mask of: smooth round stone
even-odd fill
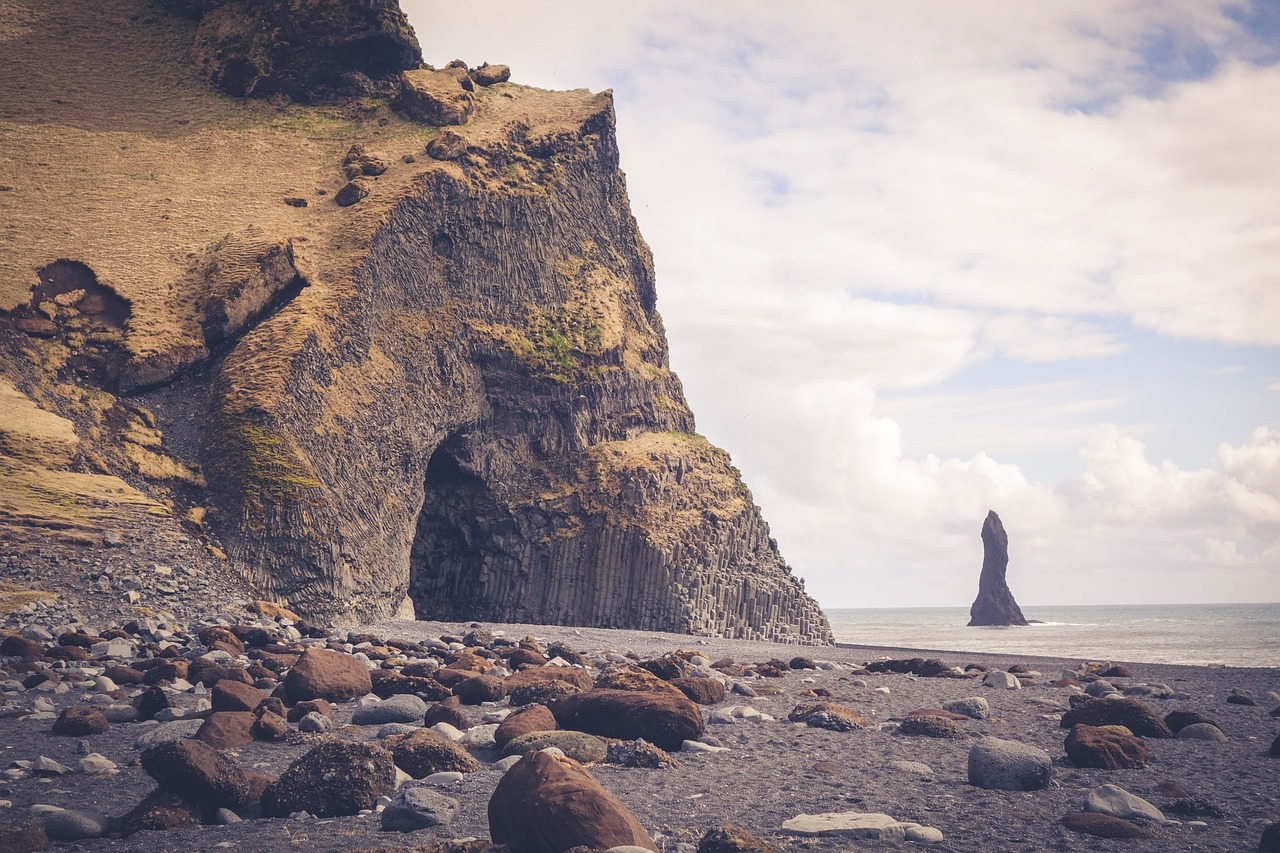
[[[95,752],[87,755],[79,760],[79,767],[82,772],[92,774],[110,772],[118,769],[117,764],[104,756]]]
[[[967,697],[950,701],[943,704],[942,708],[948,712],[960,714],[978,720],[985,720],[990,718],[990,707],[988,701],[983,697],[977,696],[975,697]]]
[[[312,711],[303,716],[298,722],[298,729],[303,732],[310,733],[321,733],[329,731],[332,726],[332,720],[317,711]]]
[[[905,830],[905,840],[909,842],[926,843],[930,844],[942,842],[944,837],[942,832],[936,828],[927,826],[908,826]]]
[[[462,780],[466,774],[455,771],[443,771],[428,775],[421,780],[422,783],[440,786],[452,784]]]
[[[105,832],[108,820],[104,815],[87,811],[65,809],[46,814],[43,822],[46,835],[52,840],[69,841],[98,838]]]
[[[1218,727],[1210,723],[1201,722],[1188,725],[1178,731],[1176,737],[1180,739],[1190,739],[1215,742],[1227,742],[1228,738]]]
[[[160,744],[173,742],[188,737],[194,736],[204,721],[197,719],[193,720],[179,720],[161,723],[154,726],[140,736],[134,743],[135,748],[141,750]]]
[[[932,776],[934,773],[933,769],[926,764],[920,762],[903,760],[895,760],[889,762],[887,766],[895,771],[915,774],[923,776]]]
[[[216,824],[225,826],[243,822],[242,818],[232,810],[225,808],[218,808],[215,813],[214,818]]]
[[[397,723],[385,724],[379,728],[377,735],[380,739],[395,735],[412,733],[417,730],[420,726],[407,723]]]
[[[382,830],[408,832],[449,823],[456,814],[460,806],[457,801],[424,787],[414,787],[401,790],[395,798],[382,812]]]
[[[390,723],[419,723],[424,719],[427,707],[424,701],[417,696],[406,694],[394,695],[383,701],[357,708],[353,713],[352,722],[357,725],[378,725]]]
[[[138,719],[138,710],[131,705],[112,704],[106,706],[101,709],[104,716],[110,723],[120,723],[133,722]]]

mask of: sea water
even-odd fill
[[[1280,604],[1023,606],[1024,617],[1041,622],[1024,627],[968,627],[968,608],[827,609],[836,642],[913,649],[1004,653],[1101,660],[1251,667],[1280,667]]]

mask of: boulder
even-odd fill
[[[253,711],[265,696],[263,692],[249,685],[234,681],[224,679],[214,685],[211,696],[212,710],[217,711]]]
[[[836,731],[851,731],[864,728],[870,725],[870,721],[851,708],[837,703],[820,702],[818,703],[803,703],[794,707],[787,717],[793,722],[802,722],[811,727],[820,728]]]
[[[451,696],[446,699],[431,706],[427,709],[424,720],[427,726],[433,726],[438,723],[447,723],[460,731],[465,731],[471,727],[471,723],[461,711],[460,706],[460,700],[455,696]]]
[[[383,830],[390,831],[410,832],[449,823],[456,814],[460,806],[458,801],[425,787],[415,787],[402,789],[382,813],[381,824]]]
[[[404,723],[421,724],[425,717],[427,709],[426,703],[417,696],[408,694],[399,694],[369,705],[363,705],[353,712],[352,723],[356,725],[380,725],[388,723]]]
[[[1064,742],[1064,749],[1072,764],[1079,768],[1093,768],[1110,770],[1143,768],[1150,756],[1146,745],[1138,738],[1117,727],[1109,726],[1100,727],[1078,724],[1071,729]]]
[[[196,733],[195,738],[217,750],[237,749],[247,745],[254,739],[252,731],[257,719],[251,711],[220,711],[209,715]]]
[[[371,191],[373,184],[372,179],[361,176],[350,180],[335,193],[334,200],[338,206],[347,207],[354,205],[368,196]]]
[[[714,705],[723,701],[726,693],[724,684],[717,679],[702,677],[684,677],[673,679],[670,683],[678,689],[692,701],[700,705]]]
[[[993,737],[984,737],[971,747],[968,758],[968,780],[970,784],[987,789],[1022,791],[1040,790],[1047,787],[1052,777],[1052,761],[1047,753],[1034,746]]]
[[[1149,802],[1113,784],[1104,784],[1089,791],[1084,800],[1084,811],[1094,813],[1103,814],[1126,820],[1141,819],[1161,824],[1165,819],[1163,813]]]
[[[533,751],[526,755],[507,772],[498,783],[488,804],[489,834],[495,843],[507,845],[513,853],[540,853],[582,847],[593,850],[604,850],[621,846],[637,847],[657,852],[653,840],[626,806],[605,789],[585,768],[573,761]]]
[[[650,671],[637,667],[628,666],[624,667],[612,667],[605,670],[595,679],[594,687],[598,689],[633,691],[644,691],[684,695],[678,688]]]
[[[76,706],[64,709],[52,726],[52,733],[56,735],[71,736],[85,736],[103,733],[108,729],[109,723],[104,714],[96,708]]]
[[[471,705],[478,705],[484,702],[496,702],[501,700],[506,693],[502,679],[485,675],[476,675],[462,680],[453,687],[454,694],[458,697],[462,704]]]
[[[1088,699],[1065,713],[1060,724],[1062,728],[1070,728],[1077,724],[1096,726],[1118,725],[1128,728],[1134,735],[1153,738],[1168,738],[1174,736],[1169,728],[1149,706],[1139,700],[1124,698],[1120,699]]]
[[[373,809],[379,796],[391,795],[395,785],[395,766],[391,754],[378,746],[341,741],[330,741],[321,744],[292,763],[280,777],[266,789],[263,799],[263,810],[270,816],[283,817],[298,811],[306,811],[316,817],[351,815],[365,809]]]
[[[396,0],[363,0],[357,4],[343,0],[263,0],[254,3],[230,1],[201,3],[204,12],[191,49],[192,60],[214,86],[233,97],[268,97],[279,93],[306,103],[328,99],[336,95],[365,95],[377,90],[376,81],[390,81],[397,72],[421,65],[421,53],[413,31]]]
[[[61,809],[44,815],[43,827],[47,838],[58,841],[73,841],[100,838],[108,827],[108,817],[99,813],[75,809]]]
[[[427,144],[425,151],[431,158],[439,160],[453,160],[459,158],[466,152],[468,144],[466,138],[455,132],[448,130],[443,130]]]
[[[994,511],[989,511],[983,525],[981,533],[984,549],[984,558],[977,597],[971,607],[969,626],[1024,626],[1028,624],[1012,595],[1006,581],[1008,558],[1008,537],[998,516]]]
[[[990,718],[990,707],[988,701],[984,697],[976,696],[953,700],[943,703],[942,708],[947,711],[978,720],[985,720]]]
[[[680,766],[680,762],[665,751],[643,740],[610,742],[604,760],[608,763],[625,767],[654,769]]]
[[[393,672],[385,670],[375,670],[370,673],[373,685],[372,693],[384,699],[394,695],[413,695],[425,701],[431,702],[444,700],[451,696],[451,690],[432,677]]]
[[[351,656],[326,649],[308,648],[290,670],[284,681],[286,696],[290,703],[315,699],[324,699],[331,702],[347,701],[371,692],[372,684],[368,668],[359,660]]]
[[[1199,723],[1207,723],[1220,728],[1214,720],[1192,711],[1176,710],[1166,714],[1163,720],[1172,733],[1176,735],[1180,730],[1187,726]]]
[[[669,693],[598,689],[556,700],[551,709],[560,727],[582,731],[601,736],[628,740],[643,738],[664,749],[677,750],[685,739],[695,739],[704,732],[704,724],[697,706],[676,689],[672,687]]]
[[[706,830],[699,842],[696,853],[779,853],[778,849],[736,825],[726,824]]]
[[[0,825],[0,850],[7,851],[11,853],[33,853],[49,849],[49,840],[42,827],[29,822]]]
[[[987,673],[982,682],[983,686],[990,687],[997,689],[1008,689],[1015,690],[1023,688],[1021,682],[1014,674],[1004,671],[996,670]]]
[[[255,715],[256,719],[251,727],[251,735],[255,740],[272,741],[283,741],[288,737],[290,730],[288,723],[283,716],[270,711]]]
[[[590,690],[594,685],[594,679],[586,669],[577,667],[555,666],[527,668],[506,678],[504,682],[508,695],[523,687],[552,681],[568,683],[583,691]]]
[[[191,824],[200,822],[200,808],[185,801],[174,793],[161,788],[154,791],[143,799],[139,804],[119,819],[119,831],[122,836],[127,837],[141,831],[167,831]]]
[[[1133,839],[1154,837],[1151,832],[1126,820],[1102,814],[1089,812],[1077,812],[1066,814],[1058,822],[1070,831],[1102,838],[1115,839]]]
[[[423,729],[406,735],[395,735],[385,739],[384,744],[391,752],[395,765],[417,780],[438,772],[452,771],[470,773],[482,769],[480,763],[465,750],[440,734],[429,729]]]
[[[1218,727],[1210,723],[1204,722],[1187,725],[1178,730],[1176,737],[1180,739],[1191,739],[1214,742],[1225,742],[1229,739]]]
[[[506,65],[493,65],[485,64],[470,71],[471,79],[478,85],[486,87],[500,83],[508,82],[510,78],[510,68]]]
[[[566,757],[583,764],[597,763],[605,759],[607,752],[605,741],[584,732],[552,730],[554,731],[534,731],[509,740],[503,748],[504,755],[523,755],[529,752],[550,748],[558,748]]]
[[[465,69],[449,68],[441,70],[418,69],[403,72],[400,79],[401,89],[394,102],[395,107],[411,119],[432,126],[453,126],[465,124],[474,112],[474,97],[469,89],[474,88]]]
[[[906,736],[922,736],[938,738],[961,739],[969,738],[969,734],[957,723],[953,720],[938,716],[930,715],[921,715],[917,716],[909,716],[902,721],[895,733]]]
[[[161,790],[175,795],[182,800],[210,810],[225,807],[238,812],[251,801],[249,780],[235,761],[200,741],[184,739],[150,747],[143,751],[140,760],[142,767],[158,784]]]
[[[288,722],[296,723],[308,714],[314,712],[328,718],[332,718],[332,705],[324,699],[313,699],[297,703],[287,710],[286,718]]]
[[[527,705],[504,718],[494,733],[495,742],[500,749],[509,741],[531,732],[552,731],[558,729],[557,721],[551,711],[543,705]]]

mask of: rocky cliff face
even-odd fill
[[[984,558],[980,579],[979,593],[971,607],[971,619],[968,626],[1024,626],[1028,624],[1012,595],[1006,581],[1008,558],[1008,538],[998,514],[990,510],[981,532],[984,549]]]
[[[829,643],[827,619],[786,566],[728,455],[701,439],[668,359],[650,256],[628,207],[609,93],[548,92],[515,85],[492,67],[409,72],[395,112],[377,94],[329,108],[201,101],[198,71],[187,70],[113,114],[116,124],[136,122],[132,169],[153,156],[171,171],[153,204],[181,211],[158,226],[139,218],[128,242],[110,236],[130,226],[107,217],[78,229],[25,232],[0,279],[24,276],[38,288],[0,287],[0,338],[12,387],[81,427],[78,457],[47,460],[46,468],[72,467],[125,476],[175,528],[261,591],[313,616],[351,622],[414,610],[420,617],[574,623]],[[137,3],[117,0],[121,44],[103,48],[103,61],[129,62],[128,39],[158,38],[175,52],[208,24],[208,2],[200,25],[130,15]],[[183,159],[165,158],[165,139],[146,123],[175,101],[194,106]],[[452,128],[422,124],[421,105],[441,98]],[[38,45],[45,8],[25,4]],[[228,142],[253,153],[252,162],[222,158]],[[45,155],[74,166],[83,145]],[[49,37],[68,38],[66,22],[49,19]],[[102,179],[131,188],[125,168]]]

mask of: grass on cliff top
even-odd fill
[[[0,614],[8,614],[27,604],[40,600],[53,601],[57,600],[59,596],[55,593],[27,587],[7,581],[0,581]]]

